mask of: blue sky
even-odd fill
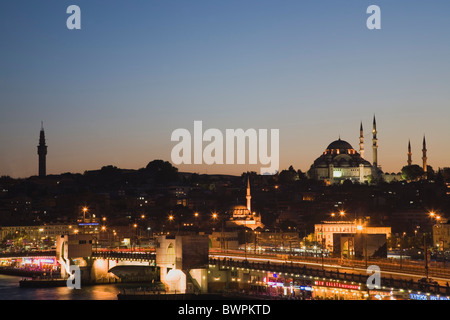
[[[280,169],[292,166],[306,171],[329,143],[340,135],[358,150],[359,123],[363,122],[366,135],[366,157],[371,161],[370,140],[372,117],[376,113],[379,136],[378,162],[386,172],[398,172],[405,163],[408,139],[413,147],[413,162],[419,163],[423,133],[427,136],[429,164],[435,168],[450,166],[448,143],[450,136],[449,80],[450,76],[450,25],[448,21],[450,6],[449,1],[362,1],[236,0],[144,1],[17,1],[3,0],[0,4],[0,142],[3,150],[0,156],[0,175],[26,177],[37,173],[37,146],[41,119],[45,125],[48,147],[48,173],[81,172],[111,164],[123,168],[141,168],[154,159],[170,160],[170,152],[174,144],[170,139],[171,132],[179,127],[193,130],[193,120],[202,120],[205,128],[273,128],[280,129]],[[198,172],[239,174],[252,166],[186,166],[179,169]],[[367,7],[373,3],[381,7],[382,30],[366,29]],[[68,30],[66,9],[71,3],[81,7],[82,30]]]

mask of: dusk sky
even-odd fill
[[[37,149],[40,127],[43,120],[48,145],[47,174],[80,173],[110,165],[130,169],[140,169],[153,159],[171,160],[171,151],[176,143],[171,141],[171,132],[180,127],[193,132],[194,120],[202,120],[204,129],[280,129],[280,170],[293,166],[305,172],[331,141],[341,137],[359,151],[359,127],[362,120],[365,132],[366,158],[372,162],[371,140],[372,118],[376,114],[378,135],[378,161],[384,172],[399,172],[407,160],[407,143],[411,139],[413,163],[421,164],[422,137],[426,134],[429,164],[435,169],[450,166],[450,6],[449,0],[416,1],[344,0],[311,1],[289,0],[140,0],[119,1],[113,0],[31,1],[1,0],[0,5],[0,176],[25,177],[38,174]],[[191,165],[178,167],[180,171],[235,174],[248,170],[258,171],[259,166],[239,165]],[[381,7],[381,30],[370,30],[366,27],[367,7],[374,4]],[[68,30],[66,8],[73,3],[81,8],[81,30]]]

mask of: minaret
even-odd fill
[[[376,125],[376,121],[375,116],[374,114],[373,123],[373,147],[372,145],[373,151],[373,166],[376,170],[378,166],[377,157],[377,153],[378,143]]]
[[[248,178],[247,193],[246,197],[247,201],[247,209],[248,209],[250,213],[251,211],[251,198],[250,189],[249,176]]]
[[[43,126],[43,122],[41,122],[41,128],[40,135],[39,144],[37,148],[38,149],[39,161],[39,177],[45,177],[46,175],[46,163],[47,147],[45,144],[45,135]]]
[[[423,167],[424,175],[426,178],[427,170],[427,152],[425,136],[424,134],[423,141],[423,150],[422,148],[423,156],[422,158],[423,162]]]
[[[409,140],[408,145],[408,154],[407,152],[408,158],[408,162],[407,160],[408,166],[410,166],[412,165],[412,158],[411,145]]]
[[[360,152],[361,158],[364,158],[364,143],[363,126],[361,121],[360,128],[360,145],[359,143],[360,147]]]

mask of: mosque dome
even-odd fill
[[[350,150],[354,148],[347,142],[339,138],[339,139],[334,141],[328,145],[327,150]]]
[[[330,143],[325,150],[313,163],[308,173],[309,177],[314,179],[330,181],[342,181],[347,179],[360,182],[366,181],[368,176],[372,174],[372,166],[370,162],[361,157],[361,155],[353,148],[351,144],[346,141],[339,139]]]
[[[231,212],[233,217],[236,217],[249,216],[251,213],[246,206],[242,205],[234,205],[236,206],[232,206],[230,209]]]

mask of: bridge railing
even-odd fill
[[[153,252],[132,252],[110,251],[97,251],[99,252],[94,252],[93,251],[92,256],[96,258],[112,259],[125,260],[137,260],[152,261],[156,260],[156,254]]]
[[[0,258],[7,258],[12,257],[10,258],[21,257],[41,257],[43,256],[48,257],[52,257],[56,256],[56,251],[54,250],[49,250],[47,251],[32,251],[12,252],[6,252],[0,253]]]

